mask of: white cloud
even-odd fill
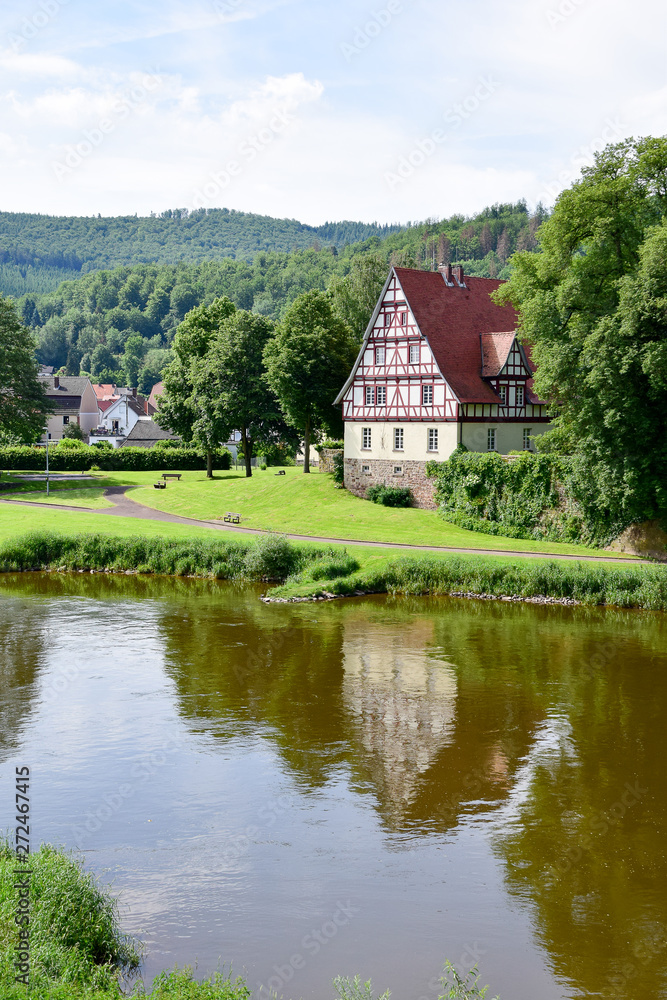
[[[75,77],[81,75],[81,69],[76,63],[69,59],[56,55],[45,53],[21,53],[10,50],[0,51],[0,73],[5,72],[13,76],[33,78],[48,76],[64,79]]]

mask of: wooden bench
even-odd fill
[[[162,481],[162,482],[158,481],[153,484],[155,489],[166,489],[166,481]]]
[[[180,481],[182,474],[178,473],[162,473],[162,479],[166,481],[168,479],[176,479]]]
[[[240,514],[236,512],[227,512],[223,518],[224,522],[236,524],[240,523]]]
[[[279,470],[275,475],[279,476],[283,476],[286,474],[285,471],[286,470]]]

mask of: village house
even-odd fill
[[[369,486],[379,484],[409,486],[419,507],[433,507],[433,481],[425,477],[428,460],[445,461],[461,443],[471,451],[494,451],[501,454],[533,448],[533,438],[549,428],[546,402],[537,398],[533,390],[534,367],[528,349],[516,340],[517,315],[513,307],[496,305],[489,295],[503,284],[500,280],[466,276],[461,266],[446,265],[435,272],[393,267],[370,320],[353,370],[335,402],[342,405],[345,429],[344,444],[345,486],[355,494],[364,497]]]
[[[44,384],[47,397],[53,411],[47,418],[46,431],[50,440],[57,441],[62,439],[64,431],[70,423],[78,424],[86,435],[97,425],[99,413],[96,396],[90,381],[87,377],[40,375],[40,381]]]
[[[152,416],[155,410],[146,398],[138,394],[136,388],[126,388],[111,384],[94,384],[93,388],[97,397],[98,421],[91,433],[90,441],[104,439],[109,440],[116,448],[130,434],[139,419]]]

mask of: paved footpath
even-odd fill
[[[107,488],[103,495],[114,504],[113,508],[97,509],[0,498],[4,504],[107,516],[119,516],[154,521],[171,523],[254,536],[268,534],[260,529],[244,528],[212,520],[200,520],[176,515],[149,507],[127,496],[125,492],[138,487],[119,486]],[[611,563],[654,565],[648,561],[623,558],[531,552],[506,549],[485,549],[403,544],[284,533],[289,540],[315,542],[326,544],[343,544],[373,548],[446,553],[511,556],[521,558],[554,559],[569,561],[591,561]]]

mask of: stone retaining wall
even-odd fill
[[[413,492],[414,506],[424,509],[436,509],[434,498],[435,480],[426,478],[426,463],[417,461],[366,460],[346,458],[344,485],[349,491],[357,496],[365,498],[367,489],[374,485],[382,485],[407,487]],[[399,463],[402,467],[404,473],[395,475],[394,468]],[[369,472],[361,472],[364,466],[369,466]]]
[[[342,453],[343,449],[323,448],[319,453],[319,472],[332,474],[334,471],[333,461],[335,456]]]

